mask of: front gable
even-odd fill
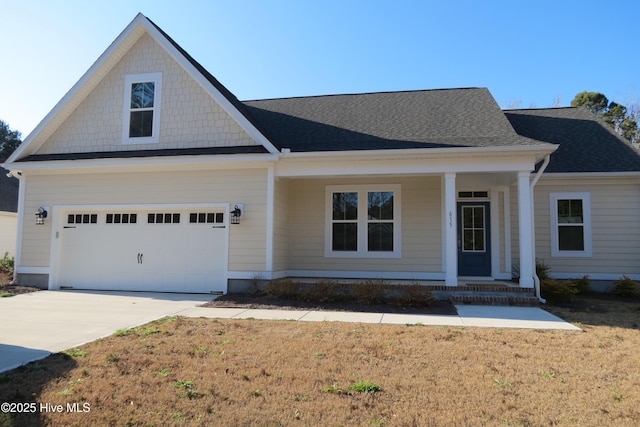
[[[228,149],[232,147],[262,147],[273,154],[278,151],[238,108],[239,104],[233,95],[207,73],[182,49],[144,16],[140,14],[135,19],[39,125],[7,162],[11,163],[30,156],[65,154],[68,159],[73,159],[73,153],[130,152],[195,149]],[[153,138],[126,138],[129,114],[126,97],[130,96],[130,84],[137,76],[159,76],[155,117],[159,118]]]
[[[69,117],[52,135],[35,154],[76,153],[133,150],[249,146],[258,144],[183,68],[146,33],[132,47],[111,71],[82,102]],[[161,88],[160,104],[155,106],[159,110],[158,142],[135,143],[137,138],[126,139],[128,113],[125,109],[128,85],[131,77],[156,74],[161,76],[161,84],[157,84],[156,95]]]

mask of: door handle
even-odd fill
[[[138,252],[137,257],[138,264],[142,264],[142,260],[143,254]]]
[[[140,256],[140,264],[144,263],[143,262],[143,253],[141,253]]]

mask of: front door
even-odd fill
[[[458,276],[491,276],[490,226],[490,206],[489,202],[458,202]]]

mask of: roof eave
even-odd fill
[[[385,150],[357,150],[335,151],[289,152],[283,148],[281,157],[285,159],[289,158],[294,159],[311,159],[343,157],[380,157],[415,156],[437,157],[445,155],[447,156],[454,155],[484,155],[507,154],[527,154],[536,156],[536,162],[540,161],[546,156],[551,154],[558,149],[558,145],[543,143],[534,145],[516,146],[463,147],[437,148],[383,149]]]
[[[209,165],[213,163],[219,165],[224,164],[231,165],[239,163],[252,163],[273,162],[279,158],[278,154],[266,153],[252,153],[254,154],[196,155],[174,156],[154,156],[123,158],[103,158],[71,160],[33,161],[4,163],[0,165],[10,171],[47,170],[79,170],[105,168],[113,169],[131,167],[162,168],[174,165]]]

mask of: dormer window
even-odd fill
[[[162,82],[162,73],[146,74],[128,75],[125,79],[125,95],[123,129],[123,144],[134,144],[157,143],[159,139],[160,98]]]

